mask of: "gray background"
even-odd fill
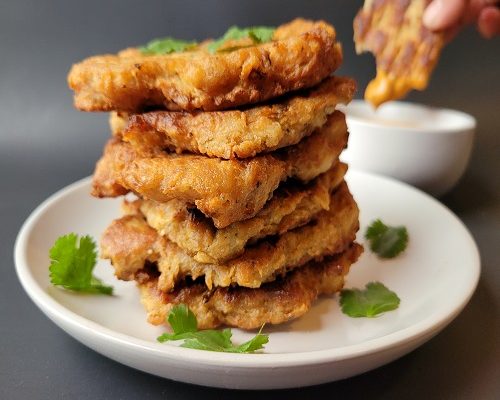
[[[221,391],[172,382],[136,371],[107,359],[81,345],[50,322],[25,295],[15,275],[12,254],[15,236],[23,221],[40,202],[56,190],[92,172],[108,134],[105,114],[80,113],[73,109],[71,95],[66,86],[66,74],[71,64],[93,54],[115,51],[131,45],[142,44],[155,37],[168,35],[196,39],[220,35],[231,23],[245,26],[255,24],[277,25],[298,16],[326,19],[334,24],[345,49],[345,63],[340,72],[354,76],[362,89],[375,70],[371,56],[354,56],[352,41],[352,19],[361,1],[144,1],[1,1],[0,6],[0,180],[2,187],[0,202],[1,217],[0,338],[0,399],[90,398],[143,399],[168,397],[177,399],[254,398],[306,398],[339,396],[393,399],[408,398],[488,399],[500,396],[499,361],[499,327],[500,277],[498,263],[500,204],[499,170],[500,62],[499,39],[484,41],[470,28],[444,51],[427,92],[411,94],[410,100],[460,109],[473,114],[479,121],[476,145],[468,171],[459,186],[442,200],[468,225],[480,247],[483,271],[478,289],[467,308],[444,332],[416,351],[389,365],[345,381],[299,390],[263,393]]]

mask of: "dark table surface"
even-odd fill
[[[15,238],[20,226],[34,208],[53,192],[82,177],[90,175],[108,134],[105,114],[80,113],[73,109],[71,95],[64,80],[71,64],[91,54],[115,51],[126,46],[141,44],[154,37],[169,35],[195,39],[220,35],[228,25],[278,24],[297,16],[325,19],[335,24],[345,49],[345,62],[340,73],[354,76],[362,89],[375,70],[371,56],[355,56],[352,44],[352,19],[361,2],[357,1],[171,1],[43,1],[2,1],[0,5],[0,180],[2,187],[0,202],[2,227],[0,231],[1,266],[0,293],[0,399],[46,399],[69,398],[96,399],[173,398],[177,399],[254,398],[255,393],[225,391],[194,386],[157,378],[116,363],[83,346],[49,321],[27,297],[16,278],[12,256]],[[363,375],[335,383],[297,390],[258,393],[259,398],[308,398],[337,396],[392,399],[411,398],[487,399],[500,398],[500,270],[499,266],[500,190],[499,170],[500,104],[500,40],[484,41],[470,28],[446,49],[428,91],[412,94],[410,99],[418,102],[459,109],[472,114],[478,119],[477,139],[470,165],[462,182],[441,200],[462,219],[478,243],[482,259],[482,275],[476,292],[469,304],[456,320],[439,335],[414,352],[388,365]]]

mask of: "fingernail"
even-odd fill
[[[428,28],[432,30],[441,28],[440,24],[441,24],[443,12],[444,5],[442,0],[434,0],[426,9],[424,13],[423,18],[424,25]]]

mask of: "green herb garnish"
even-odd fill
[[[59,237],[56,241],[54,245],[50,250],[49,254],[51,261],[49,268],[51,283],[69,290],[90,293],[95,293],[111,295],[113,291],[113,287],[103,285],[101,280],[91,274],[96,264],[97,253],[96,252],[96,245],[90,236],[84,236],[78,241],[78,235],[72,233],[67,235]]]
[[[154,55],[168,54],[176,52],[182,52],[193,48],[198,44],[194,41],[187,41],[175,39],[170,37],[159,39],[154,39],[144,46],[140,47],[139,50],[144,54],[156,54]]]
[[[275,28],[271,27],[259,26],[244,28],[240,28],[236,26],[231,26],[222,37],[214,41],[207,46],[208,51],[212,53],[216,52],[226,41],[233,40],[248,38],[252,39],[253,43],[256,44],[271,41],[275,30]]]
[[[382,258],[393,258],[405,250],[408,242],[408,234],[407,229],[403,226],[394,227],[385,225],[380,219],[377,219],[368,227],[365,234],[365,238],[369,240],[370,245],[370,249]]]
[[[351,317],[375,317],[384,312],[393,310],[399,308],[400,300],[396,293],[390,290],[380,282],[370,282],[365,286],[365,290],[355,289],[341,290],[340,303],[343,313]]]
[[[251,353],[263,348],[264,344],[268,343],[269,338],[267,334],[261,334],[262,328],[254,338],[238,346],[234,345],[231,340],[232,334],[231,329],[217,330],[198,330],[196,316],[184,303],[173,307],[168,316],[167,319],[174,333],[164,333],[156,339],[162,343],[168,341],[184,340],[180,347],[211,351],[237,353]]]

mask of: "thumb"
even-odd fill
[[[466,0],[433,0],[426,9],[423,16],[424,25],[429,29],[435,31],[448,29],[460,23],[464,11],[466,7]]]

